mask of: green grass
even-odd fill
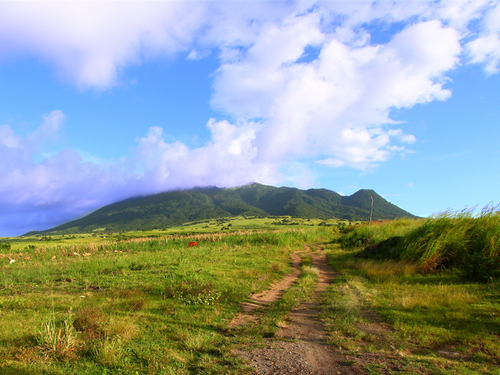
[[[399,374],[500,374],[500,284],[494,278],[483,284],[465,281],[460,270],[452,268],[438,272],[422,272],[422,259],[381,258],[358,258],[359,251],[368,245],[394,237],[408,238],[418,232],[424,237],[431,232],[450,240],[452,228],[479,243],[490,244],[495,250],[496,211],[481,217],[448,218],[429,220],[402,220],[369,226],[357,225],[340,242],[351,249],[341,249],[335,241],[338,235],[338,227],[318,226],[320,220],[291,226],[269,224],[269,228],[243,228],[234,220],[230,230],[203,230],[206,223],[196,223],[199,229],[183,232],[154,231],[116,234],[106,238],[92,237],[30,242],[23,238],[0,252],[0,374],[249,374],[253,372],[232,349],[264,344],[262,339],[272,337],[278,328],[286,325],[287,317],[292,309],[312,297],[318,274],[307,254],[302,255],[302,274],[282,298],[265,309],[255,312],[257,321],[235,329],[228,328],[229,323],[241,309],[241,304],[252,293],[264,290],[290,271],[290,252],[300,249],[307,243],[328,242],[324,246],[339,275],[327,292],[321,316],[329,332],[328,343],[341,354],[348,353],[353,363],[364,357],[374,359],[363,364],[368,374],[386,374],[397,367]],[[198,241],[198,247],[188,247],[189,241]]]
[[[231,349],[240,339],[225,335],[228,324],[241,307],[241,303],[252,293],[266,289],[273,282],[289,272],[289,253],[304,243],[330,238],[334,232],[329,227],[311,227],[306,230],[294,227],[280,230],[253,230],[196,234],[190,236],[179,234],[155,238],[133,238],[122,241],[79,242],[40,244],[33,248],[12,249],[2,256],[16,258],[16,263],[3,262],[0,278],[0,373],[95,374],[141,374],[244,373],[248,370],[240,358],[231,353]],[[187,243],[198,240],[198,246],[189,248]]]
[[[246,233],[249,231],[270,230],[286,231],[290,229],[308,229],[315,226],[337,227],[339,223],[345,224],[346,222],[333,219],[326,220],[320,219],[309,219],[293,218],[289,216],[283,216],[262,218],[237,216],[233,217],[188,222],[181,226],[161,229],[123,232],[110,232],[102,228],[95,229],[92,233],[40,236],[0,237],[0,253],[6,253],[8,249],[1,248],[7,244],[11,250],[26,250],[36,247],[73,246],[85,246],[90,243],[100,244],[112,241],[120,241],[138,238],[155,238],[187,236],[215,233],[233,233],[237,231],[242,231]]]
[[[407,219],[384,223],[380,225],[363,225],[352,229],[338,241],[343,248],[351,250],[362,249],[370,245],[361,255],[368,258],[401,260],[418,263],[421,272],[426,273],[439,271],[445,269],[458,269],[464,279],[471,281],[487,282],[500,277],[500,210],[496,207],[486,207],[476,216],[470,211],[464,211],[456,213],[447,212],[430,219],[412,220]]]
[[[330,289],[323,315],[330,333],[329,343],[356,356],[364,352],[384,354],[385,358],[396,358],[398,366],[408,369],[402,373],[433,374],[500,373],[500,368],[500,282],[481,284],[463,282],[456,272],[425,274],[418,273],[418,265],[404,261],[364,260],[355,257],[356,252],[342,250],[332,243],[329,248],[331,262],[341,273]],[[375,366],[368,365],[369,373],[385,373]],[[376,329],[363,329],[371,325],[382,327],[378,333]],[[388,368],[388,363],[380,368]]]

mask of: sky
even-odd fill
[[[17,236],[32,230],[49,229],[111,203],[132,197],[201,186],[233,187],[255,182],[277,186],[329,189],[348,196],[360,189],[372,189],[391,202],[417,216],[427,217],[444,211],[479,210],[500,204],[500,0],[282,1],[173,1],[52,1],[0,1],[0,236]]]

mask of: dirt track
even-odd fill
[[[311,255],[313,264],[319,271],[318,282],[312,300],[302,304],[296,308],[290,313],[286,328],[281,328],[276,334],[276,339],[269,339],[266,348],[238,352],[242,357],[250,361],[251,366],[260,374],[364,374],[361,368],[346,363],[350,360],[324,342],[327,335],[322,323],[317,317],[320,312],[319,300],[335,276],[335,272],[328,262],[327,256],[318,245],[313,253],[310,247],[306,246],[304,251]],[[286,288],[291,286],[300,273],[300,256],[295,252],[292,256],[294,271],[279,283],[275,284],[271,289],[251,297],[252,302],[243,306],[245,312],[250,312],[271,302],[278,300]],[[231,323],[233,327],[245,324],[255,318],[251,315],[241,314]]]

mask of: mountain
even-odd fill
[[[361,190],[350,196],[344,196],[326,189],[317,189],[301,190],[296,188],[268,186],[254,183],[234,188],[224,188],[210,187],[168,192],[142,197],[132,198],[105,206],[84,217],[42,232],[32,232],[28,234],[62,234],[90,232],[98,228],[104,228],[108,231],[121,231],[162,228],[181,225],[185,222],[239,215],[255,216],[259,217],[288,215],[303,218],[335,218],[353,220],[369,220],[372,195],[374,201],[373,212],[373,220],[407,217],[414,218],[415,216],[390,203],[372,190]]]

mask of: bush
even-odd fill
[[[9,243],[0,243],[0,251],[3,250],[10,250],[11,248],[11,244]]]

